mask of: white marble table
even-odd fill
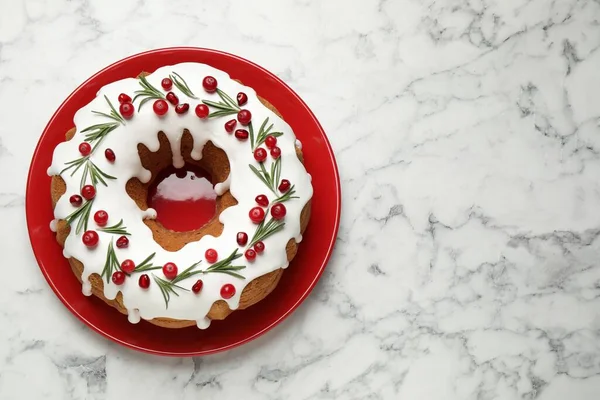
[[[600,2],[591,0],[321,1],[136,1],[0,0],[0,200],[2,271],[0,298],[0,399],[343,399],[490,400],[494,399],[595,400],[600,397],[600,55]],[[135,353],[105,340],[75,319],[60,303],[42,277],[32,256],[25,226],[24,189],[30,158],[41,131],[60,102],[88,76],[118,59],[144,50],[175,45],[205,46],[239,54],[275,72],[303,97],[322,122],[336,153],[343,184],[343,217],[335,255],[315,291],[293,316],[257,341],[223,354],[195,359],[167,359]]]

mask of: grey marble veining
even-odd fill
[[[5,229],[0,230],[0,245],[5,260],[0,293],[0,399],[74,399],[167,398],[491,400],[597,400],[600,395],[600,51],[600,2],[589,0],[516,0],[244,1],[135,1],[0,0],[0,216]],[[111,62],[142,50],[175,45],[212,47],[241,55],[276,73],[304,98],[323,124],[337,156],[343,185],[343,215],[336,252],[316,290],[295,314],[267,335],[227,353],[196,359],[164,359],[136,353],[104,340],[73,318],[48,287],[38,269],[28,244],[24,212],[25,179],[33,149],[45,124],[61,101],[82,81]]]

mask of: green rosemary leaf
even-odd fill
[[[123,118],[116,110],[106,95],[104,97],[111,109],[111,116],[108,116],[111,118],[123,124],[125,123],[125,120]]]
[[[278,232],[284,228],[285,223],[271,218],[264,226],[260,226],[261,229],[257,229],[248,247],[251,247],[259,241],[265,240],[265,239]]]
[[[250,164],[248,165],[255,174],[267,187],[271,188],[270,184],[269,183],[266,179],[261,173],[257,168]]]
[[[260,163],[260,165],[261,171],[266,180],[267,180],[269,188],[274,192],[273,177],[269,175],[269,174],[266,170],[264,163]]]
[[[87,163],[86,164],[83,171],[80,182],[80,189],[84,187],[82,186],[85,186],[86,181],[89,169],[89,167]],[[73,175],[72,173],[71,176]]]
[[[214,271],[216,272],[225,274],[241,279],[245,279],[245,277],[241,275],[234,272],[228,271],[222,270],[224,271]]]
[[[107,114],[103,112],[96,111],[92,111],[92,113],[99,115],[104,116],[111,119],[116,119],[111,115]]]
[[[106,233],[114,234],[125,235],[129,236],[131,234],[127,232],[126,228],[123,224],[123,220],[121,219],[118,223],[112,226],[101,228],[99,230]]]
[[[223,91],[217,88],[217,93],[224,102],[228,104],[233,108],[239,111],[240,109],[235,101]]]
[[[275,176],[274,180],[275,184],[275,188],[277,188],[279,184],[280,180],[281,170],[281,157],[275,161],[276,166],[275,169]],[[277,194],[276,191],[275,194]]]
[[[186,82],[180,75],[175,72],[172,72],[172,76],[171,74],[170,77],[177,88],[182,92],[189,97],[196,99],[198,99],[197,98],[189,87]]]
[[[203,100],[202,102],[206,105],[216,108],[220,110],[226,111],[230,111],[233,113],[238,111],[236,110],[235,110],[230,107],[229,106],[222,103],[219,103],[207,100]]]
[[[147,97],[146,97],[141,101],[139,106],[138,108],[138,112],[139,112],[144,104],[148,102],[148,101],[161,99],[161,97],[153,96],[149,96]]]
[[[234,114],[238,113],[237,112],[236,110],[232,110],[228,111],[224,110],[220,110],[220,111],[213,112],[209,114],[209,118],[213,118],[217,117],[226,116]]]
[[[138,267],[143,267],[147,264],[153,259],[156,254],[157,253],[153,253],[150,255],[139,264]]]
[[[251,146],[251,150],[254,151],[255,147],[254,140],[254,131],[252,122],[250,122],[248,126],[250,141]]]
[[[160,266],[155,266],[149,265],[151,266],[136,267],[134,271],[137,272],[142,272],[155,270],[162,269],[162,267]]]
[[[107,249],[106,261],[103,269],[101,273],[101,276],[106,278],[107,283],[110,282],[110,278],[112,274],[115,269],[120,269],[119,263],[114,250],[112,238]]]

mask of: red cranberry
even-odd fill
[[[209,113],[209,109],[207,105],[203,104],[198,104],[195,109],[195,112],[197,116],[201,119],[204,119],[208,117]]]
[[[120,93],[118,97],[118,101],[120,104],[127,103],[131,103],[132,101],[131,97],[124,93]]]
[[[278,159],[281,155],[281,150],[279,147],[275,146],[270,151],[271,156],[275,159]]]
[[[236,236],[236,240],[239,246],[243,246],[247,244],[248,240],[248,235],[244,232],[238,232]]]
[[[237,120],[233,119],[225,123],[225,129],[228,133],[232,133],[235,128],[235,127],[237,124]]]
[[[129,243],[129,239],[125,236],[122,236],[117,239],[116,244],[117,248],[127,248]]]
[[[135,109],[132,103],[128,102],[126,103],[122,103],[119,108],[119,110],[121,114],[125,119],[129,119],[133,116]]]
[[[86,142],[82,142],[79,146],[79,150],[82,156],[88,156],[91,152],[91,146],[90,144]]]
[[[197,280],[195,284],[192,287],[192,289],[193,293],[198,294],[202,289],[203,285],[203,281],[201,280]]]
[[[231,284],[226,284],[222,286],[220,293],[222,298],[227,299],[228,299],[232,298],[235,294],[235,287]]]
[[[256,257],[257,254],[256,254],[255,250],[251,249],[249,249],[245,251],[245,255],[246,259],[250,261],[254,261]]]
[[[217,81],[214,77],[210,76],[206,76],[203,80],[202,85],[203,83],[203,88],[209,93],[214,93],[217,89],[218,82]]]
[[[175,110],[177,114],[184,114],[188,111],[190,107],[188,103],[182,103],[184,104],[180,104],[175,107]]]
[[[173,263],[169,262],[165,264],[164,265],[162,269],[163,273],[167,279],[172,280],[177,276],[178,270],[177,266]]]
[[[171,79],[169,78],[163,78],[161,82],[161,86],[162,86],[164,90],[170,90],[172,87],[173,83]]]
[[[239,106],[242,106],[246,104],[248,100],[248,98],[246,94],[242,92],[239,92],[237,95],[237,102]]]
[[[260,207],[255,207],[250,210],[249,215],[250,219],[256,224],[257,224],[263,221],[265,216],[265,211]]]
[[[277,138],[271,135],[268,135],[265,140],[265,144],[267,148],[271,149],[275,147],[277,143]]]
[[[75,207],[77,207],[81,206],[82,202],[82,197],[79,195],[71,195],[69,199],[70,203]]]
[[[261,194],[261,195],[256,196],[255,200],[257,204],[263,207],[267,207],[269,203],[269,201],[266,195]]]
[[[128,259],[126,259],[121,263],[121,267],[120,265],[122,271],[128,274],[131,274],[135,269],[135,264],[132,260]]]
[[[167,113],[168,109],[168,104],[165,100],[159,99],[154,102],[153,107],[154,112],[159,116],[163,116]]]
[[[250,123],[251,119],[252,116],[250,111],[246,110],[242,110],[238,112],[237,117],[238,121],[243,125],[246,126]]]
[[[243,141],[247,140],[249,136],[249,134],[247,130],[241,129],[239,129],[235,131],[235,136],[238,140]]]
[[[265,149],[261,148],[257,148],[254,152],[254,156],[255,160],[261,163],[265,161],[267,157],[267,153]]]
[[[278,187],[279,191],[283,193],[287,192],[290,189],[291,185],[290,181],[286,179],[282,179],[280,184]]]
[[[140,287],[144,289],[145,289],[149,288],[150,284],[150,279],[148,275],[146,274],[142,274],[140,277],[138,282]]]
[[[95,190],[94,186],[90,185],[85,185],[81,190],[81,194],[86,200],[90,200],[94,198],[96,194],[96,190]]]
[[[167,102],[168,100],[171,104],[176,105],[179,103],[179,100],[177,96],[172,92],[168,92],[166,96]]]
[[[113,162],[114,162],[116,158],[115,154],[113,150],[109,148],[108,147],[105,151],[105,156],[108,161],[112,163]]]
[[[256,243],[255,242],[254,249],[258,255],[264,252],[265,248],[264,242],[260,241]]]
[[[125,273],[124,273],[120,271],[117,271],[112,274],[112,282],[116,285],[122,285],[125,281],[125,277],[126,277]]]
[[[94,219],[98,226],[104,226],[107,224],[108,218],[109,217],[106,211],[102,210],[98,210],[94,215]]]
[[[280,220],[285,217],[286,213],[286,209],[285,206],[281,203],[276,203],[271,209],[271,214],[274,219],[279,220]]]
[[[98,244],[99,238],[98,233],[92,230],[87,230],[82,236],[82,240],[85,246],[90,247],[94,247]]]
[[[208,262],[210,263],[214,263],[216,262],[218,258],[218,254],[216,250],[214,249],[207,249],[205,253],[205,257]]]

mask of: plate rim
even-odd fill
[[[74,89],[61,103],[48,121],[39,137],[31,158],[26,182],[25,203],[26,225],[31,246],[36,262],[46,281],[54,293],[71,313],[87,326],[104,337],[128,348],[145,353],[163,356],[184,357],[208,355],[232,349],[256,339],[272,329],[292,314],[306,299],[314,289],[329,262],[334,250],[341,221],[341,183],[335,155],[325,131],[312,111],[299,95],[282,80],[274,74],[257,64],[242,57],[226,52],[209,48],[185,46],[159,48],[134,54],[109,64],[95,73]],[[180,51],[188,52],[190,51],[214,54],[234,58],[244,63],[249,64],[288,89],[289,93],[305,108],[313,122],[320,132],[327,152],[332,162],[336,197],[335,206],[335,219],[332,238],[327,247],[326,253],[317,272],[304,293],[284,312],[263,328],[243,339],[217,348],[194,352],[176,352],[157,350],[133,344],[123,340],[105,331],[89,320],[70,304],[57,287],[41,259],[41,249],[36,250],[36,245],[34,239],[30,208],[35,206],[35,200],[29,195],[30,189],[33,184],[33,162],[41,151],[42,139],[48,133],[49,128],[73,96],[107,70],[115,68],[139,57],[168,52],[178,52]]]

